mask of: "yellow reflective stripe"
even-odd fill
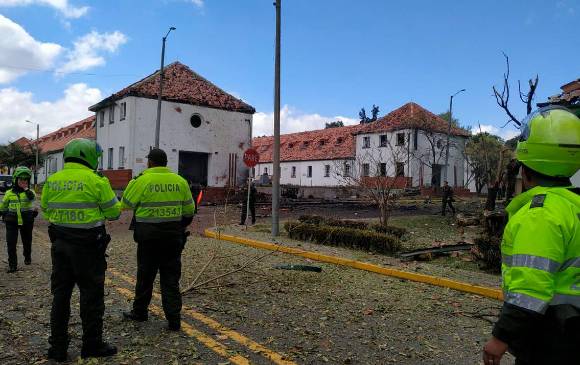
[[[539,313],[544,314],[548,307],[549,303],[542,300],[522,293],[517,293],[505,291],[504,294],[504,302],[526,309]]]
[[[502,260],[503,264],[509,267],[523,267],[536,269],[544,271],[551,273],[555,273],[560,269],[561,265],[560,263],[550,259],[544,257],[532,255],[520,254],[516,254],[514,255],[503,255]]]
[[[147,223],[155,223],[170,222],[181,221],[181,216],[177,216],[175,217],[136,217],[136,221],[138,222]]]
[[[175,206],[179,206],[181,205],[181,201],[158,201],[154,202],[142,202],[138,205],[143,208],[152,207],[158,207]]]
[[[117,198],[115,197],[109,201],[104,203],[100,203],[99,205],[101,209],[105,210],[115,206],[118,202]]]
[[[95,202],[48,202],[47,206],[49,210],[50,209],[86,209],[97,208],[99,207],[97,203]]]

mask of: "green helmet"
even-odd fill
[[[23,179],[30,180],[32,176],[32,173],[30,169],[26,167],[22,166],[16,168],[13,174],[13,183],[15,184],[17,183],[17,179]]]
[[[553,177],[572,177],[580,168],[580,119],[567,109],[561,106],[548,106],[531,113],[524,121],[521,127],[522,132],[516,150],[516,156],[519,161],[531,169],[545,175]]]
[[[99,144],[92,140],[82,138],[74,139],[67,143],[64,149],[63,156],[65,162],[85,162],[88,166],[94,170],[96,170],[98,166],[98,161],[102,154],[102,150]]]

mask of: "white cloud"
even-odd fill
[[[296,109],[285,104],[281,111],[280,118],[281,132],[282,134],[306,131],[311,130],[322,129],[325,127],[325,123],[340,120],[346,125],[359,124],[359,120],[341,116],[336,116],[332,117],[322,116],[318,113],[310,114],[303,113]],[[273,135],[273,121],[274,117],[273,113],[256,112],[253,118],[253,136]]]
[[[201,8],[202,7],[204,6],[204,0],[191,0],[192,3]]]
[[[101,90],[94,88],[90,88],[84,83],[72,84],[64,91],[64,95],[59,99],[52,102],[46,101],[36,102],[31,92],[22,92],[13,88],[0,89],[0,144],[15,140],[23,136],[31,138],[35,137],[35,128],[24,120],[40,123],[40,135],[51,132],[61,127],[83,119],[91,115],[87,108],[102,99]]]
[[[65,18],[79,18],[85,15],[88,11],[89,7],[85,6],[77,7],[70,4],[68,0],[0,0],[0,7],[4,6],[7,7],[25,6],[38,4],[39,5],[49,6],[55,9],[62,14]]]
[[[60,45],[52,43],[45,43],[37,41],[18,24],[0,14],[0,55],[0,84],[10,82],[31,70],[45,70],[51,67],[63,49]]]
[[[501,129],[495,126],[482,124],[481,127],[481,131],[485,133],[486,132],[490,134],[496,135],[500,137],[505,141],[506,141],[520,134],[520,131],[513,128],[506,127]],[[473,127],[471,131],[474,135],[480,133],[479,126]]]
[[[119,47],[127,42],[127,37],[122,33],[118,31],[111,33],[100,33],[93,31],[77,39],[74,43],[74,48],[68,51],[67,58],[68,61],[57,70],[57,73],[61,73],[65,74],[77,71],[83,71],[97,66],[101,66],[105,64],[105,60],[102,54],[103,52],[112,53],[116,52]]]

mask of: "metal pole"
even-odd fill
[[[165,37],[162,38],[162,47],[161,58],[160,75],[159,86],[158,99],[157,112],[155,132],[155,147],[159,149],[160,131],[160,121],[161,117],[162,97],[164,76],[164,60],[166,39],[171,31],[177,29],[171,26]]]
[[[447,181],[448,174],[449,154],[450,137],[452,118],[452,112],[453,98],[458,94],[466,90],[464,89],[463,89],[450,96],[449,117],[447,134],[446,143],[445,166],[444,167],[444,181]]]
[[[281,16],[281,0],[276,0],[275,6],[276,8],[276,35],[275,58],[275,86],[274,109],[274,140],[273,163],[272,199],[272,227],[271,231],[273,236],[275,237],[279,235],[279,209],[280,187],[280,48]]]
[[[36,131],[37,129],[36,140],[36,151],[35,162],[34,181],[34,189],[37,193],[38,192],[37,188],[38,184],[37,179],[38,175],[39,155],[39,125],[37,122]]]

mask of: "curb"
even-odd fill
[[[378,265],[335,256],[325,255],[313,252],[275,244],[260,241],[216,232],[210,229],[205,229],[204,234],[207,237],[236,243],[256,248],[281,252],[310,259],[317,261],[340,265],[392,277],[448,288],[497,300],[503,301],[503,294],[500,289],[475,285],[445,278],[388,268]]]

